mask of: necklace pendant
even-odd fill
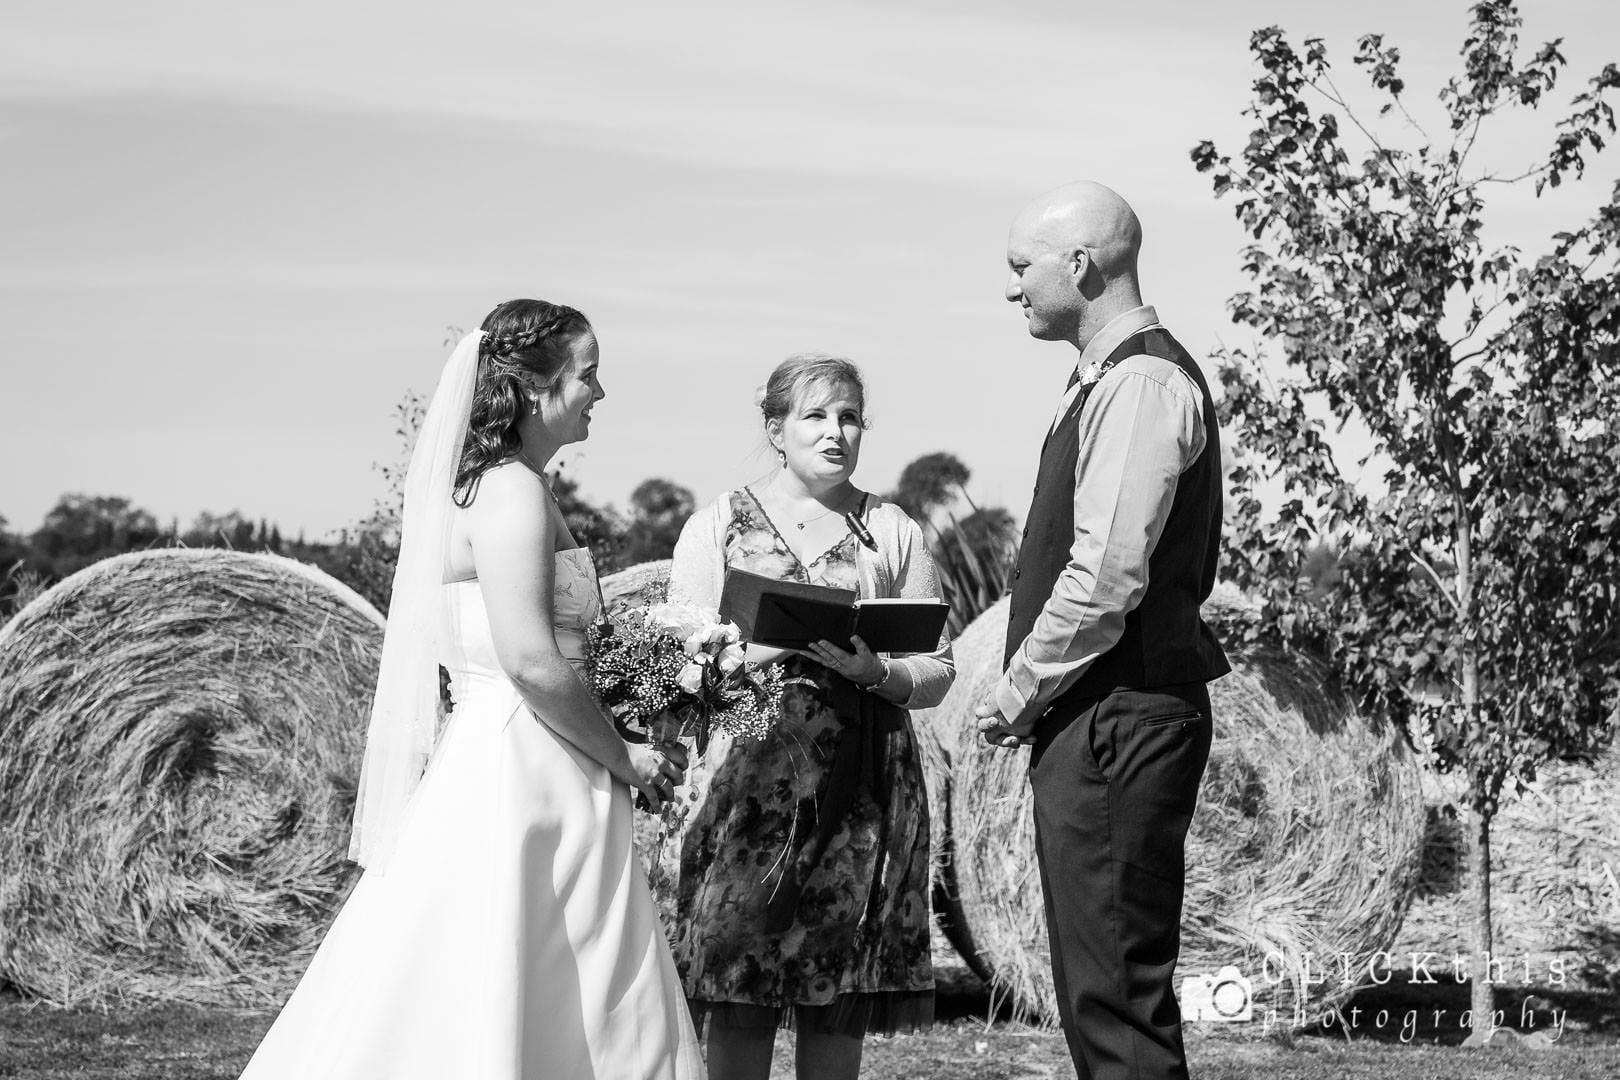
[[[803,531],[806,526],[806,522],[797,522],[796,527],[799,531]]]

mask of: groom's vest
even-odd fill
[[[1104,366],[1144,353],[1175,362],[1199,388],[1206,439],[1202,452],[1179,478],[1164,529],[1148,563],[1148,586],[1137,607],[1127,614],[1121,639],[1086,670],[1075,684],[1048,705],[1059,711],[1122,689],[1151,689],[1214,679],[1231,670],[1226,657],[1198,610],[1214,584],[1222,511],[1219,434],[1213,401],[1203,375],[1191,357],[1167,331],[1152,328],[1132,336],[1111,354]],[[1028,635],[1068,561],[1075,539],[1073,512],[1081,409],[1091,389],[1087,386],[1064,413],[1043,446],[1034,494],[1013,574],[1005,657],[1010,660]]]

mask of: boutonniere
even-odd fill
[[[1113,365],[1094,361],[1078,372],[1075,381],[1083,389],[1088,389],[1094,386]]]

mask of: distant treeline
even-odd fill
[[[399,485],[404,469],[384,469],[390,488],[369,517],[331,539],[311,541],[302,533],[291,535],[274,522],[235,510],[221,514],[202,512],[185,528],[176,520],[161,522],[156,515],[121,496],[65,494],[31,533],[14,532],[0,515],[0,622],[53,584],[99,560],[132,551],[175,546],[219,548],[279,554],[314,565],[354,589],[386,613],[398,543]],[[930,453],[906,465],[889,496],[922,524],[953,608],[953,630],[959,630],[1002,593],[1016,535],[1013,518],[1003,507],[977,507],[966,491],[970,470],[949,453]],[[696,505],[692,491],[664,478],[649,478],[633,489],[626,512],[590,502],[580,494],[577,482],[560,473],[551,473],[548,480],[575,538],[590,548],[602,573],[670,556],[681,529]]]
[[[372,516],[331,539],[311,541],[301,533],[292,536],[275,523],[234,510],[221,514],[203,512],[184,528],[176,520],[164,524],[152,513],[121,496],[65,494],[32,533],[13,532],[5,518],[0,516],[0,621],[56,582],[104,558],[133,551],[174,546],[216,548],[275,553],[312,564],[351,587],[386,612],[398,542],[397,510],[379,508]],[[669,555],[694,502],[690,490],[663,479],[651,478],[634,489],[627,514],[586,501],[579,493],[576,481],[553,473],[552,487],[576,537],[591,548],[604,572]]]

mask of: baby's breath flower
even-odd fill
[[[662,604],[621,609],[608,627],[594,627],[589,637],[588,673],[592,688],[623,730],[646,732],[661,715],[680,717],[682,734],[696,738],[699,748],[706,746],[710,731],[719,730],[737,739],[756,740],[770,733],[778,721],[782,681],[777,667],[756,668],[743,662],[737,627],[720,619],[717,612],[689,605]]]

